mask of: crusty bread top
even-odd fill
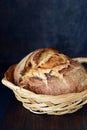
[[[73,88],[75,87],[73,82],[75,81],[74,77],[81,80],[82,83],[84,81],[83,89],[85,85],[86,87],[87,85],[87,75],[85,70],[83,66],[78,62],[70,58],[56,50],[51,48],[46,48],[44,49],[39,49],[33,52],[28,55],[23,59],[19,62],[15,69],[14,73],[14,77],[15,83],[21,86],[21,87],[25,87],[27,85],[34,87],[36,85],[33,82],[37,83],[40,86],[42,81],[44,83],[45,87],[47,86],[48,88],[48,79],[52,83],[54,84],[54,80],[55,82],[58,79],[62,81],[62,83],[59,83],[59,87],[61,87],[61,84],[63,84],[62,86],[66,87],[66,92],[64,88],[60,91],[62,92],[58,91],[59,95],[60,93],[64,93],[69,92],[74,90],[70,90],[70,83]],[[78,71],[77,77],[75,77],[75,75]],[[73,75],[71,79],[69,79],[69,77],[72,75]],[[69,81],[67,80],[67,76],[68,78],[68,79],[72,81]],[[54,85],[53,85],[52,87],[52,89]],[[51,85],[50,82],[49,84]],[[46,93],[47,94],[50,92]],[[32,80],[32,84],[31,82]],[[29,81],[29,85],[28,83]],[[77,85],[79,85],[78,83]],[[56,77],[56,80],[55,79]],[[37,79],[37,82],[36,81]],[[76,82],[75,83],[76,85]],[[82,88],[81,89],[82,91]],[[69,88],[69,91],[68,90]]]
[[[57,50],[49,48],[45,48],[47,49],[39,49],[31,53],[22,60],[17,66],[14,73],[14,77],[17,82],[20,82],[16,80],[19,80],[19,77],[22,76],[24,77],[25,76],[33,77],[34,76],[45,80],[46,78],[45,74],[48,73],[50,73],[50,75],[53,75],[57,77],[62,76],[62,74],[60,74],[60,70],[61,71],[66,68],[69,67],[70,63],[70,60],[72,59],[70,59],[66,56],[58,52]]]

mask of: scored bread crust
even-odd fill
[[[77,61],[70,58],[56,50],[51,48],[47,48],[43,49],[44,48],[36,50],[33,52],[32,52],[25,57],[17,64],[15,69],[14,72],[14,80],[17,85],[38,94],[55,95],[64,94],[66,93],[79,92],[84,90],[87,89],[87,74],[85,68]]]

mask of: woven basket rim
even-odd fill
[[[87,90],[85,90],[81,92],[77,93],[71,93],[59,95],[58,96],[48,95],[37,94],[33,92],[29,91],[19,87],[8,81],[7,80],[6,78],[3,78],[2,81],[3,84],[12,90],[13,90],[14,93],[18,101],[21,101],[23,106],[27,109],[31,111],[32,113],[39,114],[57,115],[62,115],[71,113],[76,112],[78,109],[83,108],[81,107],[87,103]],[[30,106],[29,104],[30,101]]]
[[[64,97],[65,99],[66,96],[75,95],[73,94],[77,95],[82,93],[86,93],[87,91],[87,90],[84,90],[80,92],[75,92],[63,94],[57,95],[51,95],[41,94],[37,94],[33,92],[20,87],[21,86],[18,86],[11,82],[6,79],[6,78],[5,76],[2,80],[2,82],[4,85],[12,90],[16,90],[17,89],[26,93],[30,94],[34,96],[38,96],[42,97],[40,96],[47,98],[45,97],[50,97],[50,98],[54,97],[57,98],[61,98],[62,95],[62,99]]]

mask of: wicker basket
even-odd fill
[[[77,93],[74,93],[64,94],[56,96],[48,95],[36,94],[32,92],[19,87],[19,86],[14,85],[11,81],[10,79],[13,71],[12,68],[12,67],[7,70],[7,74],[4,75],[6,76],[2,79],[2,83],[13,91],[17,99],[18,100],[22,102],[23,106],[32,112],[38,114],[44,114],[57,115],[61,115],[75,112],[76,111],[81,108],[82,108],[83,105],[87,103],[87,90]],[[87,62],[87,58],[74,58],[77,60],[81,63],[86,62]],[[8,75],[9,72],[9,77]]]

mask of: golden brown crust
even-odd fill
[[[7,80],[13,83],[14,83],[14,72],[16,65],[16,64],[12,65],[11,65],[6,72],[5,71],[4,78],[5,76]]]
[[[28,55],[21,61],[19,63],[16,67],[14,72],[14,76],[15,84],[16,82],[19,86],[34,92],[36,93],[43,94],[57,95],[65,93],[78,92],[87,89],[87,74],[83,66],[78,62],[70,58],[56,50],[51,48],[46,48],[44,49],[39,49],[33,52]]]

